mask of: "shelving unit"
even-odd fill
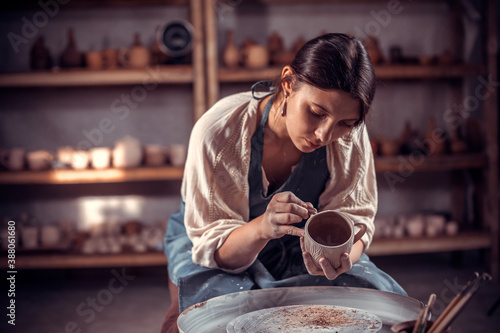
[[[385,255],[453,251],[476,249],[489,249],[491,270],[498,280],[499,274],[499,224],[498,201],[498,135],[497,131],[498,117],[497,93],[494,87],[486,87],[493,92],[483,105],[486,128],[486,148],[484,153],[471,153],[460,155],[445,155],[437,157],[427,157],[416,163],[411,163],[408,156],[376,157],[375,164],[377,173],[400,172],[402,165],[410,166],[414,172],[449,172],[456,178],[460,171],[474,170],[475,174],[480,174],[480,188],[486,191],[481,197],[481,202],[478,208],[484,221],[479,222],[485,229],[474,232],[465,232],[453,237],[433,237],[390,239],[375,239],[367,253],[371,255]],[[481,76],[488,76],[492,83],[497,81],[497,39],[494,1],[487,1],[483,12],[487,16],[484,41],[486,58],[483,63],[443,65],[383,64],[374,66],[378,80],[425,81],[433,80],[448,82],[453,88],[454,103],[463,98],[461,88],[463,79]],[[215,0],[210,0],[205,15],[206,30],[208,106],[218,101],[220,85],[230,83],[250,83],[262,80],[273,80],[279,75],[281,68],[272,67],[255,70],[240,68],[230,69],[219,66],[217,31],[214,8]],[[253,3],[254,6],[302,4],[313,6],[318,3],[340,3],[349,1],[335,0],[328,1],[322,0],[310,1],[296,0],[292,1],[274,0],[260,0]],[[460,9],[459,1],[451,1],[450,10],[455,27],[459,25]],[[460,185],[454,185],[452,199],[459,202],[465,195]],[[459,34],[453,44],[459,51],[462,47],[462,38]],[[380,0],[361,0],[356,3],[380,3]],[[451,215],[463,213],[459,208]]]
[[[109,71],[64,70],[53,72],[0,74],[0,88],[49,87],[68,87],[142,84],[145,78],[150,78],[160,84],[172,84],[193,85],[194,109],[194,120],[198,119],[206,109],[218,100],[220,83],[247,83],[276,78],[282,68],[272,67],[255,70],[220,68],[219,63],[217,32],[217,0],[150,0],[142,2],[134,1],[75,1],[68,3],[75,7],[108,5],[113,6],[158,5],[189,5],[191,10],[191,22],[200,33],[196,34],[192,66],[164,66],[142,70],[124,69]],[[369,256],[467,250],[474,249],[488,249],[491,257],[491,270],[498,279],[499,265],[498,159],[498,105],[496,89],[491,88],[494,93],[483,103],[487,146],[485,153],[469,153],[461,155],[447,155],[422,159],[418,164],[410,164],[415,172],[452,172],[472,170],[480,175],[483,192],[481,209],[483,220],[479,223],[487,228],[474,232],[464,232],[452,237],[385,239],[375,239],[368,251]],[[487,59],[484,63],[442,66],[434,65],[375,65],[376,77],[381,80],[423,81],[434,80],[449,82],[460,87],[462,78],[490,75],[491,82],[497,82],[495,1],[487,0],[487,22],[485,39]],[[153,168],[90,170],[54,170],[39,172],[0,172],[0,185],[108,183],[169,180],[181,180],[183,172],[182,168],[163,167]],[[69,254],[20,255],[17,262],[19,267],[30,268],[96,267],[112,266],[165,265],[166,260],[162,252],[144,254],[98,255],[89,256]],[[375,165],[377,173],[398,172],[407,156],[376,157]],[[274,5],[296,3],[305,4],[347,2],[340,0],[291,1],[279,0],[258,0],[254,5]],[[358,0],[359,3],[381,2],[381,0]]]
[[[138,84],[192,84],[194,77],[193,67],[188,65],[172,65],[168,66],[161,66],[144,69],[129,69],[103,70],[69,69],[55,71],[16,73],[0,74],[0,87],[10,88],[31,87],[57,87],[70,86],[74,87],[83,86],[133,85]]]
[[[116,169],[92,170],[94,169],[78,170],[67,169],[61,170],[34,171],[0,172],[0,184],[80,184],[129,182],[140,181],[177,180],[182,179],[183,173],[183,168],[179,167],[142,167],[144,168],[122,169]]]

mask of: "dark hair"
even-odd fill
[[[360,118],[356,123],[357,126],[363,122],[371,106],[375,93],[375,74],[373,66],[368,54],[361,42],[357,39],[349,35],[337,33],[328,33],[308,41],[296,54],[291,64],[294,74],[277,80],[274,86],[275,95],[280,96],[282,92],[282,87],[281,83],[285,80],[292,80],[292,90],[298,90],[301,83],[307,83],[319,89],[326,90],[336,89],[346,92],[361,103]]]

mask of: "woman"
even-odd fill
[[[168,225],[165,245],[170,279],[178,288],[180,312],[191,305],[227,293],[260,288],[317,285],[343,285],[373,288],[405,294],[404,290],[390,277],[375,266],[363,252],[367,249],[373,236],[377,197],[373,157],[364,121],[375,94],[375,74],[367,53],[359,41],[345,34],[326,34],[310,41],[299,51],[291,65],[283,68],[280,78],[269,94],[263,95],[255,91],[228,96],[217,103],[195,124],[191,137],[182,188],[181,210],[172,216]],[[332,209],[344,212],[368,225],[365,235],[353,246],[351,253],[344,253],[341,267],[332,267],[324,257],[316,267],[309,253],[302,251],[304,221],[314,212]]]

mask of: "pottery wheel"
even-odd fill
[[[416,320],[424,304],[413,298],[393,293],[371,289],[350,287],[335,287],[291,287],[253,290],[233,293],[213,298],[204,302],[193,305],[182,312],[177,321],[180,333],[227,333],[228,325],[235,320],[246,318],[241,316],[262,310],[266,313],[280,307],[303,305],[309,306],[314,305],[344,307],[359,310],[377,317],[382,323],[382,327],[377,328],[379,333],[391,333],[391,325],[411,320]],[[235,321],[234,329],[239,329]],[[293,332],[288,330],[282,330],[282,332]],[[255,333],[260,331],[248,331]]]
[[[231,321],[227,326],[227,333],[309,333],[333,332],[342,333],[374,333],[379,331],[382,326],[382,321],[376,316],[365,311],[352,308],[328,305],[292,305],[272,308],[255,311],[240,316]]]

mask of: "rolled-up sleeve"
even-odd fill
[[[182,194],[185,205],[185,214],[184,221],[188,235],[193,244],[192,253],[193,262],[202,266],[210,268],[218,268],[213,254],[220,248],[232,231],[248,222],[249,215],[248,188],[248,169],[250,158],[250,140],[255,128],[255,122],[254,115],[256,107],[256,102],[244,97],[245,104],[233,98],[229,100],[223,100],[214,106],[215,109],[208,112],[196,123],[191,134],[190,141],[183,179]],[[248,266],[226,271],[236,273],[244,271]]]

